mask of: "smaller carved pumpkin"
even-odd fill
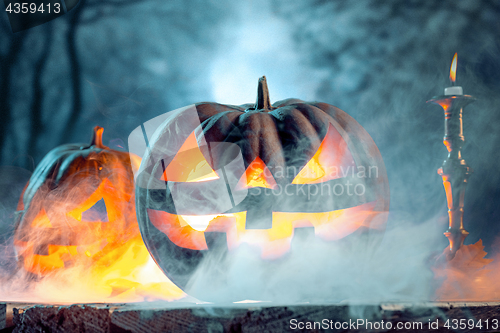
[[[77,261],[105,263],[114,259],[119,254],[112,251],[139,234],[135,213],[135,202],[132,163],[136,168],[140,163],[139,159],[132,161],[128,153],[111,149],[103,145],[102,140],[103,128],[95,126],[91,144],[68,144],[55,148],[46,155],[35,170],[20,199],[18,207],[18,216],[14,240],[18,259],[27,271],[36,274],[45,274],[61,268],[70,266]]]

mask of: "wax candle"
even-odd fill
[[[463,90],[461,86],[455,86],[456,75],[457,59],[457,53],[455,53],[452,62],[450,69],[450,80],[453,86],[445,88],[444,93],[444,95],[463,95]]]

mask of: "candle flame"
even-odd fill
[[[452,83],[455,83],[456,77],[457,59],[457,53],[454,54],[456,55],[454,55],[450,69],[450,79]]]

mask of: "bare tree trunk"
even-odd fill
[[[22,48],[25,39],[28,34],[21,32],[20,33],[14,34],[12,38],[6,55],[0,57],[0,159],[2,158],[12,119],[11,100],[11,95],[10,93],[13,69],[19,53]]]
[[[33,157],[36,156],[38,140],[40,135],[43,131],[42,113],[44,96],[42,82],[43,75],[51,48],[53,39],[52,30],[52,25],[47,23],[44,27],[45,41],[43,50],[34,67],[33,82],[33,96],[30,115],[30,132],[27,144],[27,154]]]
[[[72,15],[72,19],[67,34],[67,52],[70,65],[71,83],[73,94],[73,101],[69,116],[64,126],[61,138],[59,143],[67,143],[70,139],[82,110],[81,72],[79,60],[79,54],[77,48],[77,32],[80,20],[86,0],[81,0],[79,5],[73,10],[73,13],[67,15]]]

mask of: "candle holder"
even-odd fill
[[[448,260],[453,259],[456,253],[463,243],[468,234],[463,225],[464,202],[465,188],[469,177],[473,171],[462,157],[461,150],[464,144],[465,140],[463,133],[463,123],[462,116],[464,107],[477,99],[469,95],[446,95],[435,97],[428,101],[442,107],[444,111],[445,121],[445,132],[443,142],[448,151],[448,155],[441,168],[438,169],[438,173],[442,178],[447,200],[449,219],[449,228],[444,234],[448,239],[450,244],[449,251],[446,255]]]

